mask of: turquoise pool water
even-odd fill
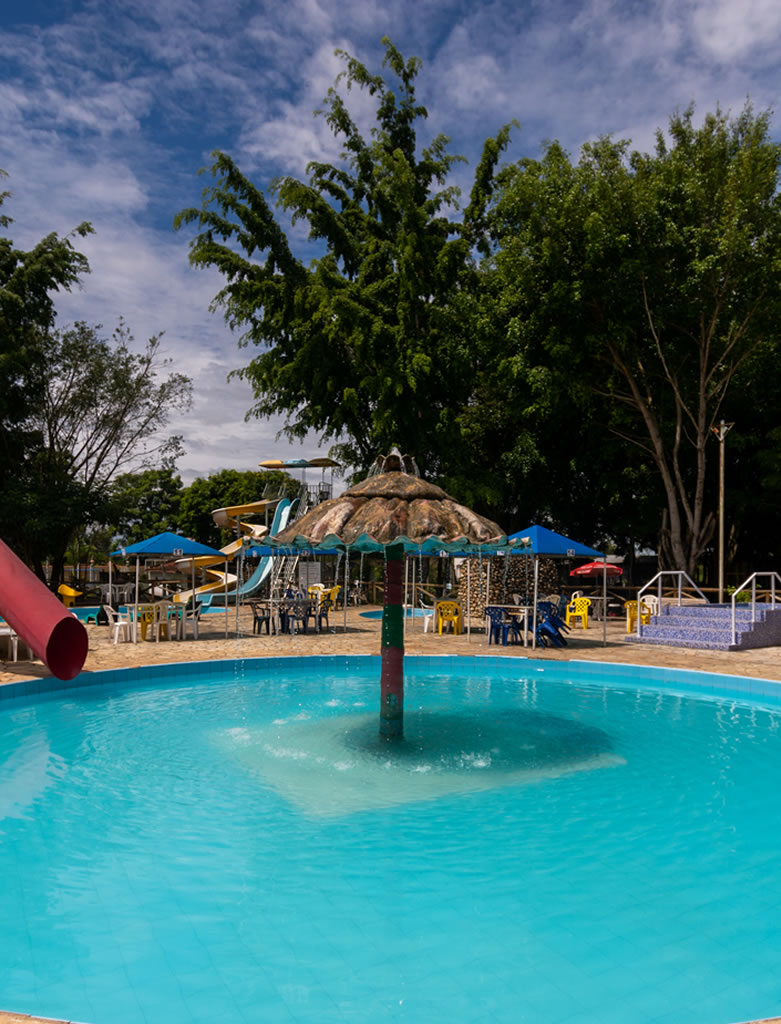
[[[523,1022],[573,1024],[719,1024],[779,1013],[781,992],[781,707],[771,685],[755,702],[745,692],[699,695],[680,678],[654,690],[630,671],[584,666],[495,659],[409,659],[407,740],[397,753],[375,741],[379,659],[261,659],[105,676],[113,682],[0,702],[0,1008],[102,1024],[183,1024],[193,1022]]]
[[[96,622],[100,606],[74,606],[69,609],[80,621],[85,623],[92,622]],[[122,612],[124,609],[120,609]]]
[[[69,609],[83,623],[96,622],[100,606],[74,606]],[[202,614],[215,614],[219,613],[225,616],[225,608],[205,606],[202,609]],[[122,614],[127,614],[128,608],[125,604],[116,609]],[[235,605],[233,611],[235,616]]]

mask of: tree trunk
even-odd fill
[[[56,592],[60,583],[64,582],[65,554],[56,553],[52,559],[52,574],[49,588]]]
[[[385,551],[385,583],[381,649],[381,700],[379,732],[381,737],[387,740],[397,740],[403,738],[403,701],[404,651],[402,573],[404,553],[403,545],[390,545]]]

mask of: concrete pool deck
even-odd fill
[[[236,612],[229,610],[227,639],[225,617],[214,613],[201,619],[198,640],[127,643],[112,644],[111,629],[88,624],[89,650],[83,672],[195,661],[283,656],[379,654],[381,621],[360,616],[361,609],[349,608],[345,617],[341,611],[331,618],[336,632],[298,634],[291,636],[252,636],[251,631],[252,615],[247,609],[239,612],[240,636],[236,631]],[[517,645],[488,645],[484,631],[459,636],[424,633],[422,619],[409,620],[405,646],[408,654],[475,656],[488,654],[510,658],[526,657],[548,661],[587,660],[682,669],[775,680],[781,684],[781,647],[737,652],[702,651],[627,643],[624,619],[607,620],[607,647],[602,644],[602,623],[592,621],[588,630],[572,628],[567,649],[532,649]],[[0,661],[0,685],[51,675],[40,661],[22,660],[27,652],[20,643],[19,662]],[[53,1024],[52,1020],[0,1010],[0,1024]],[[753,1022],[753,1024],[781,1024],[781,1016]]]
[[[211,614],[201,619],[198,640],[125,643],[114,645],[108,626],[86,625],[90,645],[83,672],[192,661],[279,656],[378,654],[380,649],[381,620],[364,618],[360,614],[365,608],[347,610],[346,623],[342,610],[330,619],[335,632],[272,636],[252,636],[250,611],[241,609],[238,630],[244,635],[237,635],[235,610],[228,610],[228,638],[223,614]],[[517,645],[489,645],[483,630],[461,635],[424,633],[421,618],[409,620],[404,648],[408,654],[473,656],[489,654],[509,658],[527,657],[545,660],[588,660],[683,669],[781,681],[781,647],[732,652],[698,650],[627,643],[624,618],[607,620],[607,646],[602,644],[602,623],[591,620],[588,631],[577,627],[570,632],[566,649],[533,649]],[[51,675],[40,661],[22,660],[28,653],[20,642],[18,662],[0,661],[0,684]]]

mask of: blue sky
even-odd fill
[[[53,229],[63,234],[85,219],[92,222],[97,233],[80,245],[93,266],[80,291],[57,299],[60,327],[77,318],[112,329],[122,315],[138,340],[163,330],[166,354],[195,381],[193,410],[170,425],[183,434],[187,453],[178,465],[185,482],[223,468],[249,469],[266,457],[305,457],[319,454],[316,436],[299,446],[274,437],[282,423],[243,419],[252,401],[248,387],[225,376],[248,359],[220,318],[207,309],[221,282],[215,275],[188,267],[188,234],[172,231],[173,216],[183,207],[197,204],[205,180],[196,175],[217,147],[231,153],[259,187],[281,172],[303,176],[309,159],[337,159],[338,149],[323,120],[312,117],[342,66],[333,50],[343,48],[379,72],[382,36],[388,34],[404,55],[423,58],[417,93],[429,110],[428,133],[445,132],[470,164],[457,170],[465,187],[484,139],[514,117],[520,122],[507,158],[538,154],[542,140],[559,138],[575,156],[583,141],[609,132],[647,150],[671,113],[694,102],[700,116],[719,104],[737,113],[748,95],[758,109],[778,106],[781,5],[777,0],[557,0],[469,2],[462,0],[286,0],[2,0],[0,7],[0,166],[11,175],[6,185],[14,194],[4,211],[14,218],[12,238],[25,247]],[[372,116],[367,99],[353,94],[350,102],[361,120]]]

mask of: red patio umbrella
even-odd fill
[[[615,564],[598,561],[593,561],[577,567],[570,571],[569,575],[579,577],[601,577],[606,570],[607,576],[617,577],[622,575],[623,571],[621,567]]]

